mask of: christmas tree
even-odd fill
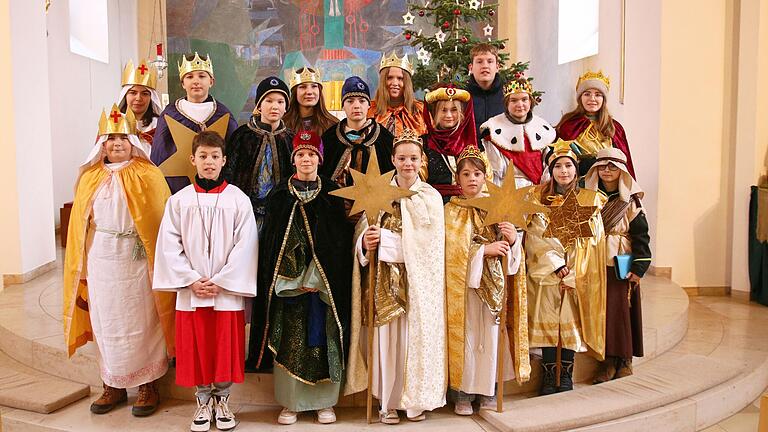
[[[412,80],[416,90],[426,89],[435,84],[447,82],[464,87],[468,80],[468,67],[471,47],[479,43],[487,43],[499,49],[500,73],[504,82],[526,79],[531,82],[532,78],[525,78],[525,72],[528,68],[528,62],[516,62],[505,68],[510,56],[502,52],[507,41],[493,38],[494,34],[493,20],[496,13],[497,4],[485,5],[484,1],[476,0],[432,0],[424,2],[409,2],[408,9],[403,17],[404,25],[404,36],[417,51],[416,69]],[[482,36],[476,35],[472,28],[477,28],[484,23]],[[417,16],[421,18],[417,21],[423,26],[415,25]],[[533,96],[538,97],[540,92]]]

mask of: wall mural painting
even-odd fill
[[[182,96],[176,65],[181,55],[186,52],[209,53],[213,60],[216,81],[212,94],[237,114],[239,123],[247,121],[253,109],[253,100],[258,82],[266,76],[277,75],[287,80],[290,69],[311,65],[319,69],[323,76],[325,97],[330,110],[340,110],[340,87],[346,78],[352,75],[362,76],[374,90],[378,84],[378,64],[382,53],[397,49],[399,53],[406,51],[415,62],[414,49],[408,45],[402,33],[403,16],[406,11],[406,0],[167,0],[167,30],[169,50],[169,77],[171,101]]]

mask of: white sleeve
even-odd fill
[[[404,263],[402,244],[402,239],[401,235],[390,230],[382,228],[380,231],[381,233],[378,250],[379,260],[390,263]]]
[[[246,297],[254,297],[257,292],[258,235],[258,230],[251,206],[250,201],[243,195],[241,202],[235,215],[235,223],[233,236],[234,244],[227,257],[226,262],[219,272],[210,278],[212,282],[226,290],[231,294]]]
[[[507,257],[507,275],[512,275],[516,274],[519,269],[521,260],[522,238],[522,232],[517,232],[517,239],[511,247],[509,252],[506,257]]]
[[[200,274],[194,270],[188,258],[182,242],[182,226],[179,206],[174,206],[175,200],[170,198],[166,204],[165,211],[160,226],[156,244],[153,280],[153,290],[176,291],[187,287],[202,278]]]
[[[355,246],[355,249],[357,256],[359,264],[364,267],[368,265],[368,260],[366,254],[363,250],[362,244],[364,233],[359,236]]]
[[[468,275],[467,280],[467,284],[468,288],[476,289],[480,287],[481,280],[484,263],[484,250],[485,246],[481,246],[478,250],[476,254],[471,258],[470,262]]]

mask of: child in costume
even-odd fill
[[[555,141],[556,135],[555,128],[542,118],[532,113],[536,103],[533,86],[528,79],[522,77],[504,85],[504,96],[505,112],[491,118],[480,126],[480,133],[493,173],[493,183],[500,185],[507,174],[513,174],[518,187],[537,185],[547,180],[543,154],[548,145]],[[513,172],[507,173],[511,164]]]
[[[618,148],[606,148],[598,151],[596,160],[588,172],[585,181],[585,188],[602,192],[609,198],[601,211],[606,236],[607,282],[606,314],[605,359],[594,380],[596,384],[616,378],[626,377],[632,374],[632,357],[643,357],[643,343],[641,297],[639,291],[639,283],[650,265],[651,260],[650,239],[648,232],[648,224],[641,201],[644,194],[629,172],[626,163],[626,156]],[[625,280],[618,279],[613,257],[631,254],[631,264]]]
[[[444,217],[441,197],[435,189],[419,179],[418,174],[423,155],[423,144],[415,131],[407,129],[394,140],[393,163],[397,171],[390,185],[417,192],[414,196],[400,199],[394,203],[395,213],[378,215],[378,225],[368,226],[366,217],[361,218],[356,228],[355,265],[353,272],[352,312],[349,366],[344,394],[350,394],[367,389],[365,354],[367,326],[374,325],[373,350],[373,376],[372,394],[381,402],[380,421],[386,424],[399,424],[398,410],[404,410],[409,421],[420,421],[426,418],[424,412],[445,406],[446,378],[446,341],[444,271]],[[370,270],[366,251],[378,249],[375,287],[367,287],[368,275],[360,274]],[[366,301],[370,289],[374,290],[375,306],[373,323],[367,322]]]
[[[215,82],[212,62],[209,56],[200,57],[196,51],[194,55],[186,54],[182,56],[182,62],[178,65],[181,84],[186,93],[185,97],[177,100],[164,109],[158,120],[151,151],[151,159],[165,174],[172,193],[176,193],[191,183],[191,178],[194,178],[194,169],[188,164],[188,155],[192,153],[190,136],[212,127],[225,139],[237,128],[237,123],[229,109],[209,94]],[[192,133],[183,133],[183,128]],[[216,123],[220,121],[225,124]]]
[[[602,194],[578,187],[577,156],[571,148],[572,142],[557,140],[547,158],[551,179],[533,190],[538,204],[550,207],[550,213],[536,213],[529,216],[525,244],[528,297],[529,331],[530,348],[542,348],[543,382],[540,395],[572,390],[575,352],[588,352],[600,360],[604,358],[605,306],[606,291],[605,268],[605,238],[600,210],[604,202]],[[557,347],[561,347],[559,386],[555,387]],[[564,226],[577,210],[584,224]],[[566,210],[567,214],[560,215],[560,207],[567,204],[576,206],[576,210]]]
[[[406,128],[415,131],[420,135],[426,134],[426,129],[422,115],[423,103],[416,99],[411,78],[414,71],[413,66],[405,53],[401,59],[394,51],[388,56],[382,55],[379,72],[379,85],[367,116],[373,118],[395,136],[399,136]]]
[[[595,160],[597,152],[604,148],[614,147],[622,151],[626,158],[628,171],[634,179],[635,173],[625,131],[622,125],[612,117],[607,107],[607,98],[610,88],[610,79],[601,72],[595,72],[589,71],[579,77],[576,88],[576,99],[577,105],[574,110],[565,114],[556,126],[558,137],[564,140],[575,140],[579,153],[579,176],[585,175]]]
[[[502,222],[494,226],[482,226],[487,212],[467,205],[467,199],[483,196],[486,172],[486,158],[475,145],[464,148],[457,160],[457,179],[462,195],[453,197],[445,206],[446,240],[446,297],[448,324],[448,353],[449,393],[455,401],[455,413],[459,415],[473,415],[472,402],[479,396],[481,407],[495,409],[498,349],[503,349],[503,380],[509,380],[518,375],[525,379],[530,375],[529,370],[527,342],[520,349],[513,364],[508,337],[500,341],[498,337],[505,276],[501,260],[506,260],[506,275],[515,275],[521,264],[521,243],[515,226],[508,222]],[[527,318],[523,312],[516,320],[517,325],[527,327]],[[508,295],[525,298],[524,284],[520,292]],[[516,371],[514,365],[520,365],[521,371]]]
[[[285,125],[288,130],[298,133],[302,130],[311,130],[319,136],[337,123],[338,119],[329,112],[325,105],[320,73],[311,67],[304,67],[290,71],[290,100],[284,118]]]
[[[105,414],[127,399],[126,388],[139,386],[138,397],[132,408],[133,416],[148,416],[157,410],[159,398],[156,382],[168,370],[168,357],[174,355],[173,320],[174,293],[152,293],[152,268],[155,255],[155,244],[165,203],[170,193],[160,170],[150,162],[137,136],[133,114],[129,109],[124,116],[114,104],[109,115],[103,112],[99,124],[99,139],[80,170],[68,231],[64,268],[64,330],[69,356],[89,340],[95,340],[99,351],[99,363],[104,392],[90,407],[91,413]]]
[[[191,160],[197,171],[195,183],[184,188],[168,200],[158,238],[153,289],[177,292],[176,311],[176,384],[183,386],[196,386],[197,407],[190,428],[192,432],[209,430],[213,421],[218,430],[232,430],[237,423],[228,403],[231,385],[244,381],[244,340],[245,336],[244,297],[256,296],[257,252],[258,248],[257,229],[248,197],[235,186],[229,184],[219,175],[225,162],[223,139],[214,131],[204,131],[194,137]]]
[[[140,140],[151,146],[157,125],[158,119],[162,111],[162,106],[160,98],[156,89],[158,76],[157,69],[149,62],[142,60],[136,68],[131,60],[125,66],[122,76],[122,84],[118,105],[121,112],[125,113],[128,108],[133,112],[137,120],[137,129]],[[150,146],[145,151],[149,153]]]
[[[273,353],[275,400],[284,407],[278,418],[279,424],[294,424],[300,411],[316,411],[318,423],[333,423],[336,419],[333,407],[337,403],[345,370],[348,334],[351,269],[351,260],[343,259],[349,254],[352,241],[352,225],[346,221],[343,199],[328,194],[339,187],[325,177],[317,176],[318,165],[323,163],[323,143],[313,131],[301,131],[294,137],[292,156],[297,174],[279,184],[269,195],[264,233],[260,255],[262,272],[259,277],[260,295],[267,297],[267,309],[257,312],[267,316],[266,335],[260,349],[261,353],[267,350]]]

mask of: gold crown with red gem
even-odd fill
[[[291,70],[290,75],[289,87],[292,89],[296,86],[300,84],[308,83],[312,83],[321,84],[321,74],[316,70],[312,68],[308,67],[304,67],[297,70]]]
[[[511,81],[503,86],[503,90],[504,98],[512,94],[527,93],[532,96],[534,92],[534,89],[530,81],[525,78],[520,78]]]
[[[428,92],[425,96],[425,102],[430,105],[438,101],[448,101],[457,100],[466,104],[470,99],[470,93],[467,91],[450,85],[437,88],[435,90]]]
[[[122,78],[122,86],[131,85],[141,85],[152,89],[156,89],[158,74],[157,69],[150,63],[145,60],[142,60],[137,67],[134,67],[133,61],[129,60],[123,71]]]
[[[379,71],[383,70],[384,68],[391,67],[397,67],[407,72],[412,75],[414,71],[413,66],[409,59],[406,53],[402,58],[397,56],[394,50],[389,56],[382,56]]]
[[[108,116],[105,110],[103,110],[99,121],[99,136],[106,135],[115,134],[136,135],[136,120],[133,112],[129,109],[127,109],[125,114],[121,113],[117,104],[113,104],[113,105]]]
[[[486,159],[485,155],[479,148],[474,145],[468,145],[459,155],[456,161],[457,167],[463,159],[471,158],[475,158],[480,160],[486,163]]]
[[[196,52],[195,53],[191,60],[187,54],[182,55],[180,64],[178,62],[179,76],[181,80],[188,73],[195,71],[205,71],[212,77],[214,77],[212,63],[210,57],[207,53],[204,59]]]
[[[398,144],[408,143],[412,143],[416,144],[420,147],[423,147],[423,142],[421,138],[415,130],[405,128],[402,133],[394,138],[393,143],[393,150]]]

